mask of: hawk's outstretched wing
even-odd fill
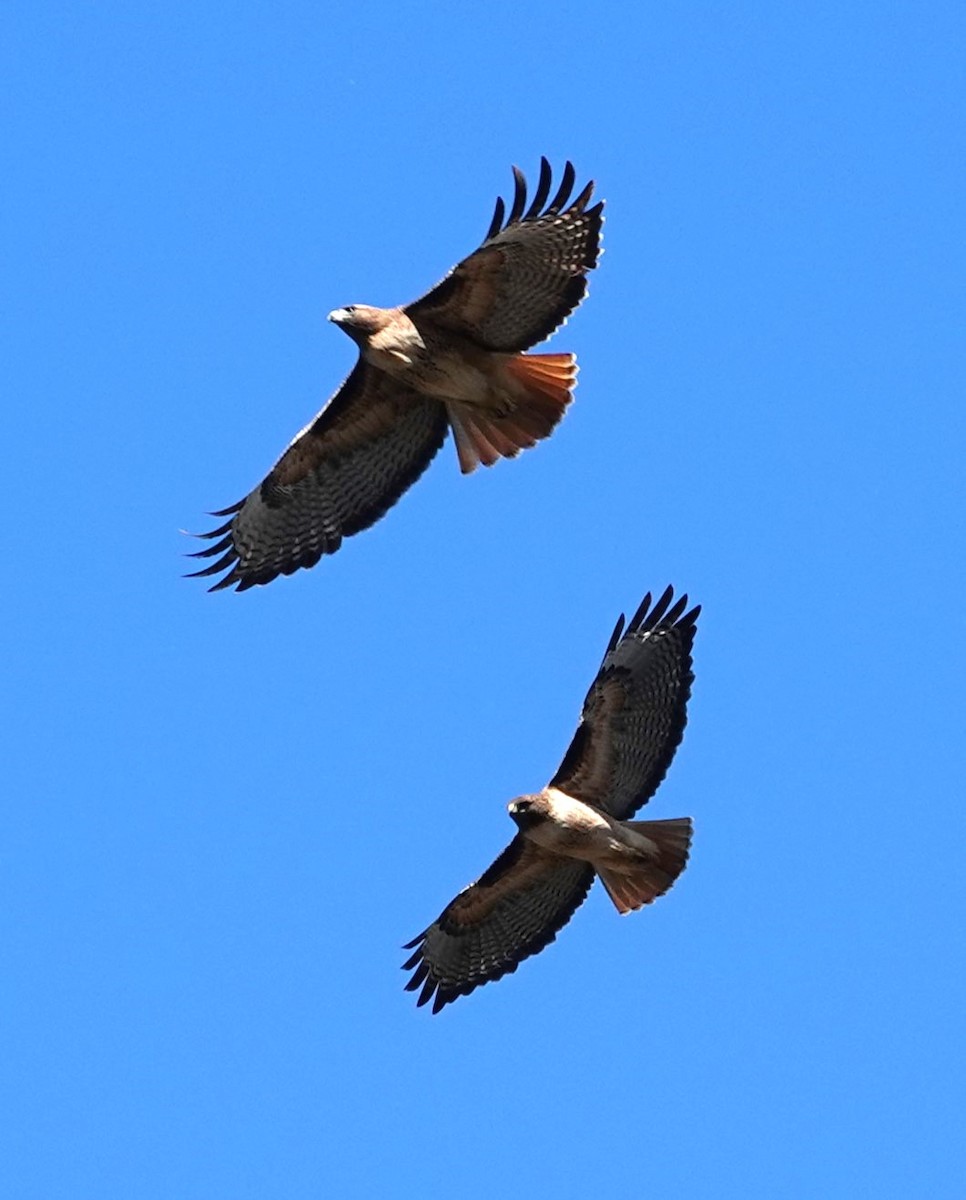
[[[415,950],[402,969],[415,971],[405,990],[421,989],[417,1005],[433,1000],[433,1013],[483,984],[515,971],[519,963],[551,943],[585,898],[594,879],[594,869],[584,862],[553,855],[518,834],[485,873],[452,901],[432,925],[404,948]]]
[[[228,571],[210,590],[214,591],[234,585],[241,591],[316,563],[322,555],[336,552],[344,538],[373,525],[423,473],[445,440],[448,424],[444,406],[403,386],[360,361],[320,414],[296,437],[263,482],[241,502],[214,515],[230,518],[203,538],[219,540],[193,557],[222,557],[196,574],[204,576]]]
[[[567,161],[558,191],[548,205],[552,171],[543,157],[537,189],[528,209],[525,176],[514,166],[515,195],[504,225],[505,205],[499,197],[490,227],[482,246],[458,264],[434,289],[404,309],[417,326],[423,318],[446,330],[465,336],[488,350],[513,353],[523,351],[547,338],[579,304],[587,290],[586,272],[595,267],[599,254],[603,201],[587,209],[594,187],[591,181],[567,208],[575,179],[574,167]]]
[[[669,586],[653,607],[648,593],[623,635],[624,616],[619,619],[597,675],[584,702],[581,722],[561,765],[549,785],[625,821],[650,799],[663,779],[682,738],[687,719],[686,708],[693,679],[691,651],[700,605],[686,612],[686,594],[671,607],[673,591]]]

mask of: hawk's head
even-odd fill
[[[355,340],[365,339],[383,328],[389,318],[385,310],[366,305],[350,305],[331,311],[327,319],[335,324]]]
[[[549,814],[541,796],[537,795],[524,795],[510,802],[508,806],[509,815],[521,831],[525,831],[546,820]]]

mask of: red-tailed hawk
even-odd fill
[[[227,572],[210,590],[236,586],[239,591],[313,564],[339,548],[343,539],[374,524],[424,472],[452,427],[462,472],[515,455],[551,434],[570,402],[578,371],[574,354],[522,354],[548,337],[580,303],[587,289],[586,274],[598,261],[603,202],[590,207],[592,181],[568,204],[576,178],[573,166],[567,161],[558,190],[549,202],[552,172],[547,160],[542,158],[538,185],[528,208],[525,176],[514,166],[515,195],[508,216],[500,197],[484,242],[419,301],[389,310],[352,304],[328,315],[359,346],[359,359],[347,379],[315,419],[300,432],[262,483],[241,502],[214,514],[229,520],[201,537],[218,540],[192,557],[222,557],[194,575],[207,576]]]
[[[670,586],[653,607],[648,593],[623,636],[624,616],[620,616],[598,673],[585,699],[580,725],[557,773],[540,793],[518,797],[508,807],[519,833],[483,875],[454,899],[432,925],[404,948],[416,950],[402,968],[414,972],[405,989],[420,990],[418,1006],[433,1000],[433,1013],[479,986],[515,971],[519,963],[551,943],[585,898],[596,874],[621,914],[634,910],[667,892],[686,865],[692,833],[691,818],[648,821],[627,820],[655,793],[671,762],[686,725],[686,707],[693,678],[691,652],[700,606],[686,612],[686,594],[671,607],[673,592]]]

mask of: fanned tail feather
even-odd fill
[[[639,908],[667,892],[683,870],[687,862],[692,834],[692,823],[689,817],[659,821],[624,822],[624,826],[649,839],[657,848],[656,856],[629,871],[619,871],[597,868],[600,879],[616,907],[622,915]]]
[[[502,457],[511,458],[548,436],[560,421],[572,398],[578,369],[575,355],[568,353],[555,354],[519,354],[505,360],[503,367],[507,381],[508,411],[503,415],[493,414],[478,406],[449,402],[447,408],[455,439],[461,469],[464,474],[470,473],[480,464],[491,466]]]

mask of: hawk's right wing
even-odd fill
[[[402,969],[415,971],[405,990],[422,989],[417,1002],[421,1006],[432,999],[434,1013],[458,997],[516,970],[518,964],[550,943],[586,897],[595,874],[587,863],[550,854],[519,834],[480,878],[460,893],[432,925],[404,948],[415,950]]]
[[[223,557],[193,575],[206,576],[228,571],[210,590],[214,591],[234,585],[240,591],[315,564],[323,554],[335,553],[344,538],[373,525],[423,473],[445,440],[448,422],[444,406],[403,386],[360,360],[344,383],[318,416],[297,436],[262,483],[241,502],[212,515],[230,518],[224,524],[200,537],[219,540],[193,557]]]

